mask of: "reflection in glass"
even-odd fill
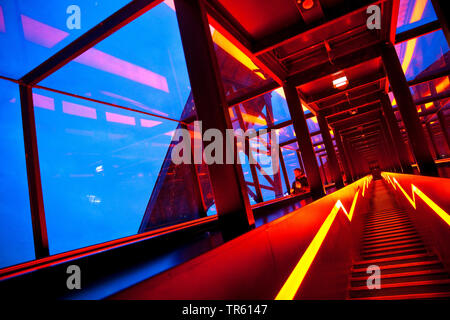
[[[407,80],[423,77],[438,72],[436,71],[449,70],[450,68],[450,57],[448,53],[449,49],[447,42],[441,29],[434,32],[424,35],[396,45],[395,46],[397,53]]]
[[[132,0],[79,0],[75,1],[69,0],[8,0],[0,2],[0,73],[5,76],[18,79],[99,23]],[[80,9],[80,28],[69,28],[68,23],[73,15],[71,10],[67,13],[69,6],[76,4]]]
[[[175,11],[170,6],[163,2],[135,20],[125,26],[56,72],[40,83],[44,86],[115,104],[169,118],[179,120],[191,94],[190,85]]]
[[[141,231],[200,217],[203,208],[198,208],[194,188],[195,167],[186,165],[174,166],[169,161],[173,133],[180,123],[120,109],[43,90],[34,90],[34,96],[37,133],[44,199],[50,248],[52,254],[66,251],[131,235]],[[161,199],[158,195],[161,190],[172,200],[166,202],[166,207],[161,207]]]
[[[437,19],[431,0],[400,0],[399,12],[397,22],[397,33],[403,32],[433,21]]]
[[[17,85],[7,81],[0,80],[0,172],[0,268],[35,259],[31,220],[25,159],[19,91]]]

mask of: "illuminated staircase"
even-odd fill
[[[399,207],[383,181],[377,180],[372,185],[372,200],[369,211],[366,216],[364,228],[360,255],[362,260],[355,262],[352,269],[352,275],[350,280],[349,299],[425,299],[450,297],[450,277],[437,256],[428,250],[414,226],[407,213]],[[367,279],[373,273],[367,274],[367,268],[371,265],[379,266],[381,273],[381,289],[369,289],[367,285]]]

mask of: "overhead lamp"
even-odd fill
[[[347,77],[344,75],[337,78],[332,81],[333,83],[333,87],[337,89],[341,89],[345,88],[348,84],[349,83]]]
[[[306,10],[307,10],[311,9],[314,5],[314,1],[312,0],[307,0],[301,1],[303,0],[298,0],[297,3],[302,5],[302,8]]]

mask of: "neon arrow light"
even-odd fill
[[[349,212],[345,208],[340,200],[337,200],[331,211],[316,234],[306,250],[291,273],[281,289],[275,298],[275,300],[292,300],[295,296],[299,289],[310,267],[322,244],[338,213],[341,209],[346,215],[350,222],[351,222],[355,208],[360,189],[359,186],[356,192]],[[371,179],[368,176],[364,182],[363,191],[367,183],[370,183]]]
[[[397,189],[396,184],[400,190],[404,195],[414,209],[417,209],[416,200],[415,194],[419,197],[441,218],[450,226],[450,218],[449,214],[440,207],[426,195],[418,188],[413,184],[411,184],[412,194],[412,199],[408,194],[402,187],[394,176],[391,180],[388,174],[384,174],[383,177],[393,185],[394,189]]]

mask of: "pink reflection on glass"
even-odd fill
[[[110,122],[114,122],[119,123],[130,125],[135,125],[135,118],[133,117],[122,115],[114,113],[106,112],[106,120]]]
[[[97,69],[117,75],[131,80],[166,92],[169,92],[166,78],[149,70],[133,64],[108,54],[94,48],[92,48],[73,60],[79,63],[84,64]]]
[[[148,128],[156,126],[162,123],[163,122],[157,121],[144,119],[140,119],[141,125],[143,127],[148,127]]]
[[[22,14],[21,17],[25,39],[34,43],[38,44],[47,48],[51,48],[57,44],[70,34],[33,19]]]
[[[64,101],[62,102],[63,108],[63,112],[69,114],[93,119],[97,119],[97,116],[96,109],[77,104]]]
[[[6,32],[5,22],[4,21],[3,10],[1,6],[0,7],[0,32]]]
[[[169,116],[168,114],[152,108],[150,108],[146,106],[140,102],[111,92],[105,91],[100,91],[100,93],[113,98],[122,100],[130,103],[138,107],[153,113],[167,117]]]
[[[46,109],[54,111],[55,110],[54,99],[49,97],[34,93],[33,94],[33,98],[34,106],[37,107]]]
[[[170,8],[174,11],[175,11],[175,7],[174,2],[173,0],[165,0],[164,3]]]

